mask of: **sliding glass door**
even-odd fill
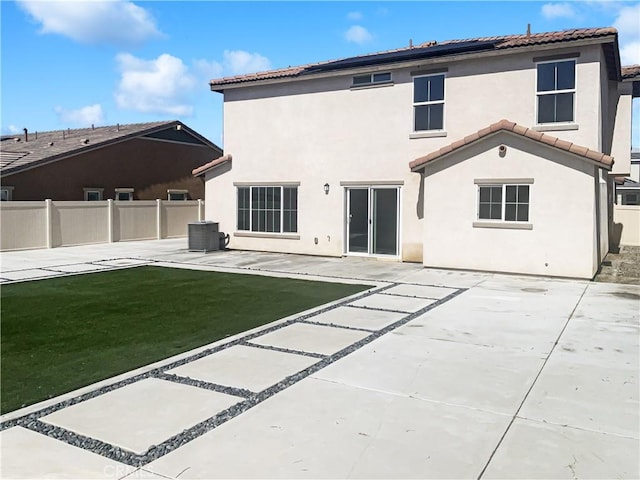
[[[347,210],[346,215],[347,253],[377,255],[384,255],[397,256],[399,239],[399,187],[357,187],[347,189]]]

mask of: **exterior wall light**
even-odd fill
[[[329,194],[330,186],[328,183],[325,183],[324,186],[324,191],[327,196]]]

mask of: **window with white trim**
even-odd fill
[[[413,106],[414,132],[439,130],[443,130],[444,126],[444,116],[445,74],[436,74],[432,75],[417,76],[413,78],[414,95],[413,96]]]
[[[560,61],[542,62],[537,64],[537,124],[543,124],[569,122],[573,122],[575,117],[574,112],[576,88],[576,61],[573,59]]]
[[[12,196],[13,188],[15,187],[8,187],[4,186],[0,188],[0,201],[10,201],[12,200]]]
[[[188,199],[188,190],[169,189],[167,192],[168,192],[168,200],[173,201],[184,201]]]
[[[134,190],[133,188],[116,188],[115,191],[115,200],[120,201],[128,201],[133,200],[133,196]]]
[[[478,185],[478,220],[504,221],[507,222],[529,222],[529,185],[509,184],[496,184],[494,185]]]
[[[87,201],[100,201],[102,200],[103,190],[102,188],[84,188],[84,200]]]
[[[237,186],[237,230],[244,231],[278,233],[297,233],[297,186]]]
[[[634,193],[624,193],[622,194],[621,203],[623,205],[640,205],[640,194]]]
[[[392,82],[392,77],[390,72],[386,72],[382,73],[373,73],[354,76],[353,79],[352,87],[356,87],[388,83]]]

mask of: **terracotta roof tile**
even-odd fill
[[[545,144],[588,159],[599,163],[606,167],[611,167],[614,161],[613,157],[572,143],[547,134],[543,134],[509,121],[503,119],[473,134],[467,136],[435,151],[416,159],[409,163],[410,168],[414,171],[420,170],[428,163],[438,159],[447,154],[469,145],[480,139],[501,131],[507,131]]]
[[[628,66],[624,66],[621,68],[622,72],[622,78],[625,79],[634,79],[638,77],[640,77],[640,65],[632,65]]]
[[[406,47],[378,52],[349,58],[348,59],[360,59],[370,56],[399,52],[406,52],[414,48],[424,48],[434,46],[453,45],[468,42],[495,42],[494,49],[499,50],[537,45],[566,42],[577,40],[603,37],[617,35],[617,29],[609,27],[604,28],[586,28],[565,30],[561,31],[511,35],[448,40],[441,42],[427,42],[411,47]],[[304,73],[311,68],[346,59],[333,60],[248,74],[212,79],[210,83],[211,88],[222,90],[227,85],[232,85],[257,81],[296,77]]]
[[[213,160],[191,171],[193,176],[199,176],[203,174],[207,171],[215,167],[224,163],[232,161],[232,156],[229,154],[223,156]]]

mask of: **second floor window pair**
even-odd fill
[[[536,124],[550,124],[574,121],[574,109],[576,88],[575,75],[576,62],[572,59],[559,61],[543,62],[537,64],[536,89],[537,103]],[[414,131],[418,132],[423,131],[444,130],[445,77],[444,73],[414,77],[413,84]]]

